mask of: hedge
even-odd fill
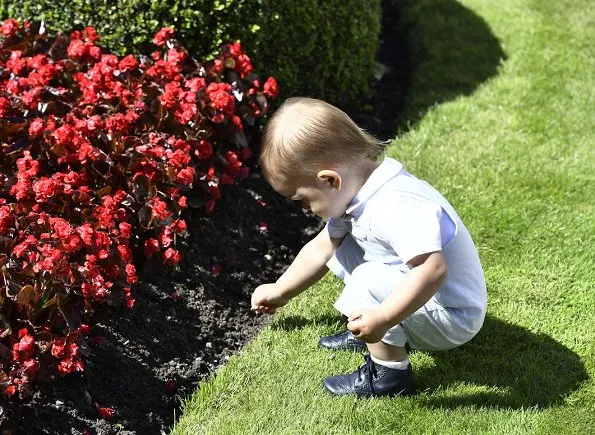
[[[325,99],[346,109],[355,104],[367,93],[374,68],[380,30],[381,0],[127,0],[0,0],[0,18],[17,18],[47,21],[58,31],[94,26],[102,37],[100,43],[118,54],[144,49],[142,45],[160,28],[166,26],[174,27],[181,40],[195,56],[202,58],[217,51],[222,43],[239,39],[264,73],[277,77],[284,96],[307,95]]]

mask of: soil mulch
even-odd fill
[[[41,388],[30,402],[18,404],[8,414],[11,434],[51,434],[146,435],[167,433],[180,413],[180,399],[192,394],[199,382],[207,377],[260,331],[268,319],[254,315],[250,309],[250,296],[255,287],[262,283],[276,280],[300,249],[321,227],[321,222],[272,191],[258,174],[246,182],[226,189],[213,215],[206,219],[196,212],[187,217],[189,236],[178,242],[184,258],[177,272],[150,261],[140,273],[140,283],[134,292],[136,303],[133,310],[107,309],[96,313],[89,341],[91,354],[87,361],[84,376],[71,375]],[[396,31],[397,12],[388,0],[384,2],[383,32],[378,60],[386,67],[373,84],[374,95],[360,108],[350,111],[350,115],[362,126],[382,139],[394,137],[396,130],[396,115],[401,112],[406,84],[406,56],[403,39]],[[97,407],[108,407],[114,410],[113,418],[107,421],[99,417]]]

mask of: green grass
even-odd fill
[[[449,198],[474,236],[485,269],[489,295],[488,320],[479,335],[461,348],[442,353],[414,352],[411,356],[421,394],[411,398],[362,400],[329,397],[319,386],[325,376],[353,370],[363,360],[356,354],[327,352],[317,348],[318,336],[336,331],[339,319],[330,305],[341,289],[340,281],[329,277],[296,299],[274,319],[271,325],[187,400],[174,434],[368,434],[401,433],[573,433],[595,433],[595,261],[595,175],[595,22],[590,0],[465,0],[459,3],[446,0],[416,0],[407,10],[416,62],[407,125],[388,153],[404,162],[409,170],[435,185]]]

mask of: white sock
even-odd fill
[[[371,359],[377,364],[393,369],[404,370],[406,370],[409,364],[409,360],[408,357],[400,361],[386,361],[378,359],[371,355]]]

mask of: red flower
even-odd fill
[[[171,228],[165,227],[163,228],[162,228],[158,235],[158,239],[161,246],[164,247],[169,247],[173,240]]]
[[[0,30],[3,37],[8,38],[14,36],[19,29],[19,22],[14,19],[10,18],[6,20],[2,23],[2,25],[1,30]]]
[[[152,253],[157,252],[160,250],[159,241],[153,238],[150,238],[145,241],[144,247],[144,251],[145,255],[150,256]]]
[[[80,372],[84,371],[84,363],[78,357],[72,356],[68,356],[60,361],[57,367],[58,372],[63,375],[71,373],[75,371],[79,371]]]
[[[84,225],[77,227],[76,230],[82,239],[84,244],[88,247],[92,246],[93,244],[93,239],[94,231],[90,225],[88,224],[84,224]]]
[[[101,417],[105,420],[110,420],[114,417],[114,412],[113,408],[105,407],[98,407],[98,412]]]
[[[250,59],[247,55],[242,53],[235,59],[235,63],[234,70],[240,73],[240,76],[243,78],[249,74],[253,71],[253,67]]]
[[[36,181],[33,185],[33,189],[35,196],[36,201],[40,202],[44,202],[56,195],[60,194],[61,188],[59,183],[55,180],[50,178],[43,177]]]
[[[13,346],[13,358],[17,361],[22,361],[28,359],[32,357],[35,351],[35,341],[33,336],[29,335],[27,330],[24,328],[19,331],[20,341]]]
[[[120,244],[117,248],[119,255],[123,262],[127,262],[128,263],[132,262],[132,253],[131,249],[127,246]]]
[[[186,167],[188,168],[181,169],[176,175],[176,181],[181,184],[183,185],[190,186],[194,179],[195,170],[191,167]]]
[[[71,236],[73,232],[73,228],[65,219],[59,218],[50,217],[49,222],[51,228],[55,234],[59,239],[65,239]]]
[[[238,131],[242,131],[243,129],[243,124],[240,117],[234,115],[232,118],[232,122],[234,126],[234,128]]]
[[[14,217],[9,206],[1,206],[0,209],[0,233],[6,230],[14,224]]]
[[[206,83],[204,78],[191,78],[191,79],[185,81],[185,87],[189,90],[193,92],[198,92],[198,91],[206,86]]]
[[[231,85],[227,83],[210,83],[207,87],[207,94],[211,102],[210,106],[214,109],[228,116],[233,116],[235,109],[235,98],[231,93],[232,89]]]
[[[129,284],[133,284],[138,282],[138,279],[136,275],[136,269],[134,265],[130,263],[126,265],[125,269],[127,277],[127,283]]]
[[[93,42],[98,41],[99,37],[94,27],[88,26],[83,31],[83,35],[88,41]]]
[[[173,232],[178,233],[183,233],[187,228],[186,222],[184,220],[180,219],[176,219],[169,227]]]
[[[128,239],[131,237],[132,231],[132,225],[126,222],[120,222],[119,225],[120,233],[123,238]]]
[[[235,43],[227,46],[228,50],[234,61],[233,67],[234,71],[238,72],[242,78],[251,73],[253,69],[250,59],[242,50],[240,41],[236,41]]]
[[[166,219],[173,213],[167,209],[167,203],[166,203],[156,196],[151,200],[149,204],[153,211],[153,217],[162,220]]]
[[[135,299],[131,297],[127,296],[125,299],[127,308],[131,309],[133,308],[135,303]]]
[[[171,266],[172,266],[180,262],[181,258],[181,254],[176,250],[172,248],[168,248],[163,254],[163,260],[164,264]]]
[[[181,150],[176,150],[174,153],[168,150],[167,157],[169,159],[169,163],[173,165],[174,167],[179,168],[183,168],[189,164],[191,159],[188,154]]]
[[[106,118],[105,123],[106,127],[111,135],[120,134],[126,133],[130,126],[130,121],[125,115],[121,113],[116,114]]]
[[[159,30],[159,31],[154,37],[152,41],[154,44],[160,47],[164,45],[166,41],[173,37],[174,33],[174,29],[170,28],[163,28]]]
[[[39,362],[33,359],[29,359],[25,361],[24,360],[23,367],[25,372],[31,379],[35,378],[36,375],[39,369]]]
[[[174,49],[176,48],[172,48],[167,51],[167,62],[175,64],[180,64],[184,61],[186,57],[186,52],[179,50]]]
[[[33,159],[29,151],[25,151],[23,157],[17,160],[17,167],[20,175],[24,176],[28,178],[37,176],[39,169],[39,163]]]
[[[30,90],[23,93],[21,99],[27,108],[31,109],[35,109],[40,101],[40,95],[42,91],[42,88],[35,88]]]
[[[225,66],[224,62],[220,59],[215,59],[212,67],[213,72],[218,73],[222,72],[224,70]]]
[[[16,387],[13,385],[9,385],[4,391],[4,392],[8,397],[12,397],[16,392]]]
[[[237,176],[243,164],[242,163],[239,159],[237,154],[236,153],[232,151],[228,151],[226,155],[226,161],[227,163],[226,168],[226,172],[227,172],[233,176]]]
[[[9,112],[11,107],[11,104],[9,99],[5,97],[0,97],[0,117],[4,117],[4,116],[8,115]]]
[[[36,118],[30,123],[28,132],[30,136],[35,137],[39,136],[43,131],[44,127],[44,124],[42,119],[40,118]],[[2,109],[0,104],[0,115]]]
[[[69,57],[76,58],[80,59],[86,56],[88,52],[88,46],[82,40],[78,39],[72,39],[67,49],[67,53]]]
[[[170,82],[165,85],[164,93],[158,98],[165,108],[173,108],[177,105],[183,94],[183,92],[180,86],[180,83],[176,81]]]
[[[279,92],[279,88],[276,79],[273,77],[269,77],[266,81],[263,87],[264,93],[266,95],[272,98],[276,98],[278,96]]]
[[[199,143],[195,151],[195,155],[199,158],[202,159],[206,159],[211,157],[213,153],[213,149],[211,144],[207,141],[203,139]]]

